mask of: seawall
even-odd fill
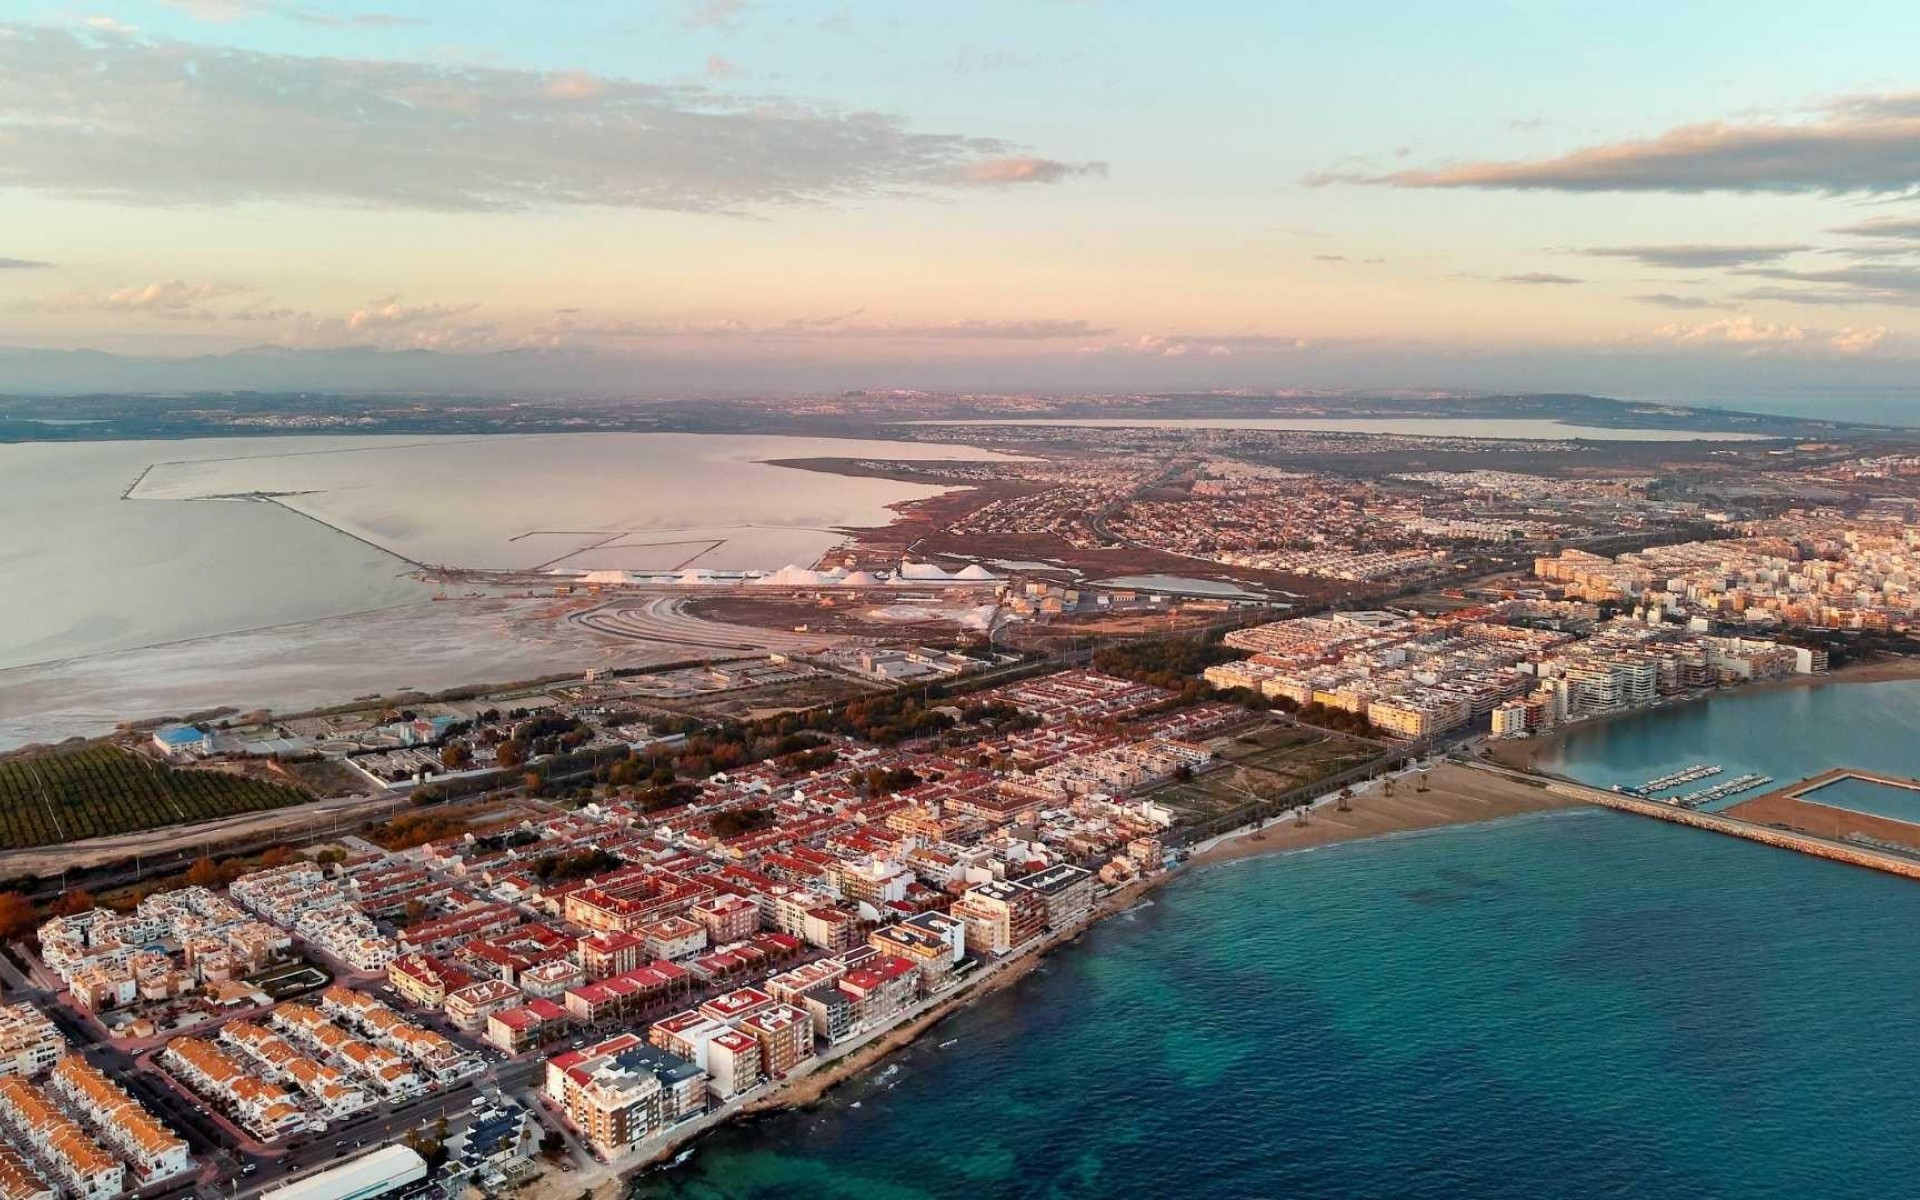
[[[1718,814],[1692,810],[1564,780],[1555,780],[1546,785],[1550,792],[1609,808],[1737,837],[1767,845],[1920,880],[1920,861],[1859,846],[1744,821]],[[1527,779],[1522,773],[1473,762],[1473,768]]]

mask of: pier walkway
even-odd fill
[[[1478,770],[1544,785],[1549,792],[1618,810],[1737,837],[1763,844],[1920,880],[1920,859],[1732,818],[1724,815],[1682,808],[1678,806],[1556,778],[1533,775],[1479,761],[1469,761],[1463,764]],[[1856,771],[1843,771],[1839,774],[1865,775]],[[1806,784],[1798,784],[1791,791],[1803,790]]]

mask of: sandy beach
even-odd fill
[[[1348,811],[1340,811],[1336,803],[1321,803],[1309,814],[1306,825],[1297,825],[1291,815],[1275,819],[1263,829],[1239,831],[1214,840],[1192,856],[1189,866],[1268,853],[1275,853],[1414,830],[1483,822],[1525,813],[1580,806],[1580,802],[1524,782],[1444,762],[1429,771],[1426,792],[1418,791],[1417,775],[1395,778],[1391,796],[1379,782],[1351,799]]]

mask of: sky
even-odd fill
[[[1920,5],[1560,3],[1019,0],[948,4],[730,0],[457,4],[416,0],[0,0],[0,392],[55,378],[119,387],[130,371],[181,380],[184,363],[243,360],[248,386],[396,380],[664,393],[871,387],[1090,389],[1329,386],[1489,387],[1728,399],[1769,387],[1839,392],[1910,384],[1920,333]]]

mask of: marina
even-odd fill
[[[1716,764],[1699,764],[1646,781],[1637,791],[1647,794],[1661,791],[1700,779],[1720,774],[1724,771],[1724,767]]]
[[[1666,802],[1687,808],[1698,808],[1722,799],[1761,787],[1772,782],[1774,777],[1761,774],[1746,774],[1729,781],[1694,791],[1678,797],[1668,798]]]
[[[1735,778],[1676,796],[1661,796],[1657,794],[1683,785],[1724,774],[1724,766],[1717,764],[1696,764],[1649,780],[1637,786],[1615,785],[1610,789],[1620,794],[1654,800],[1677,807],[1693,809],[1770,784],[1774,781],[1772,776],[1757,772],[1745,773]]]

